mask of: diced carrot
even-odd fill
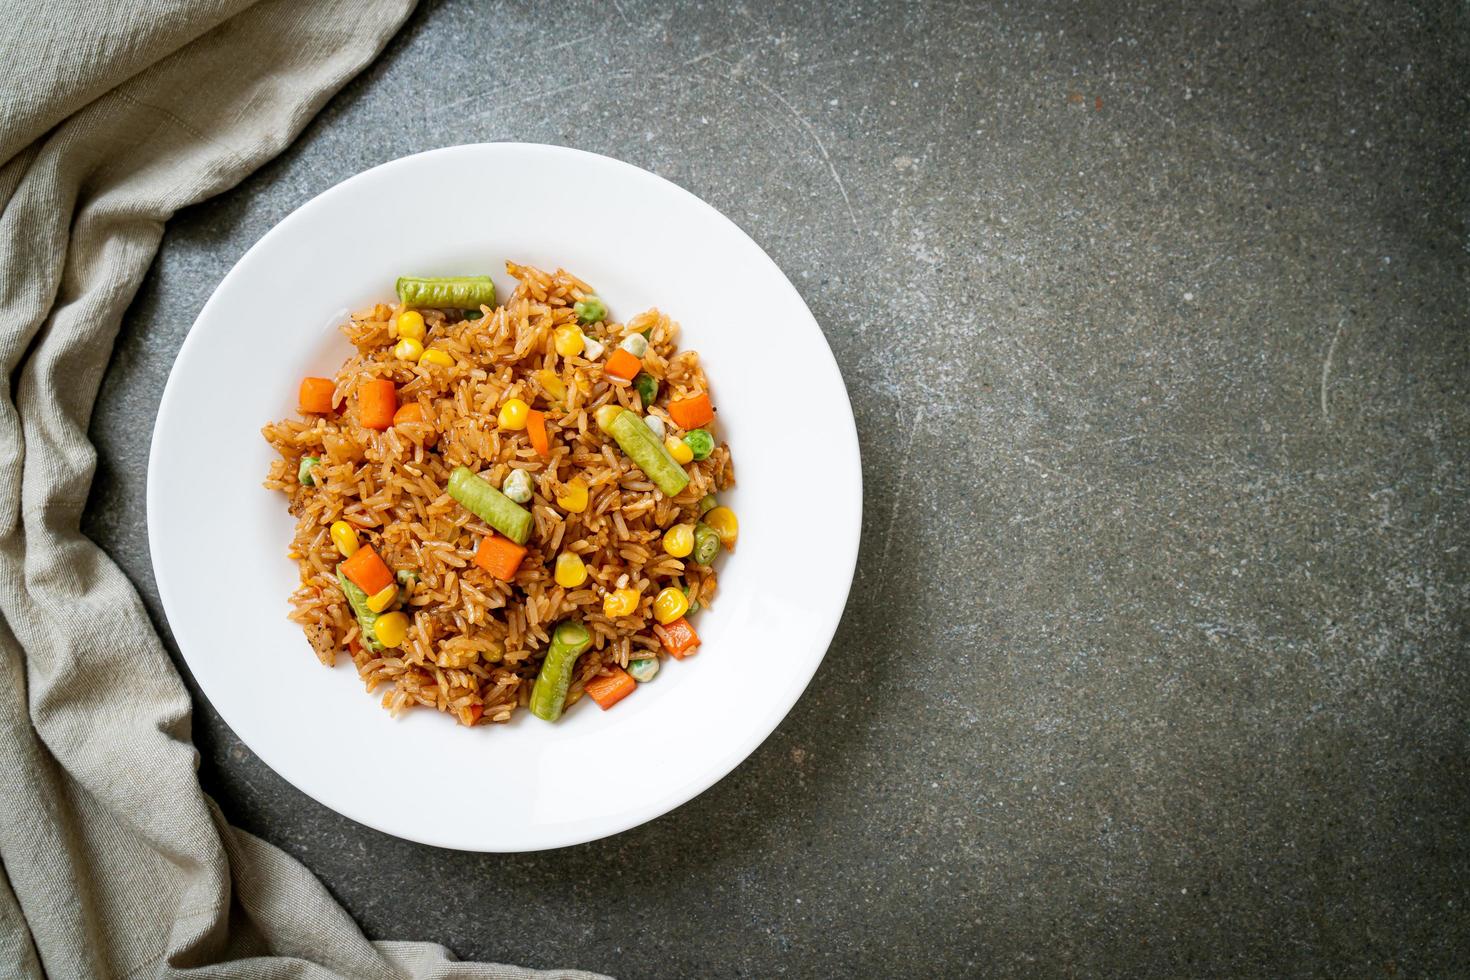
[[[503,581],[512,580],[528,549],[501,535],[489,533],[481,542],[474,556],[474,563],[494,577]]]
[[[536,453],[544,458],[550,455],[549,441],[545,419],[545,413],[538,410],[531,410],[528,415],[527,424],[527,430],[530,441]]]
[[[682,617],[666,625],[654,625],[653,630],[669,653],[678,660],[692,655],[701,642],[698,636],[686,618]]]
[[[307,377],[302,380],[299,391],[299,406],[302,412],[321,413],[330,413],[334,407],[335,384],[329,379],[316,377]]]
[[[392,425],[397,407],[396,389],[392,381],[385,379],[375,379],[360,384],[358,391],[359,422],[365,427],[383,431]]]
[[[369,596],[375,595],[395,582],[392,573],[370,544],[363,544],[352,556],[344,560],[339,567],[343,574]]]
[[[626,385],[634,379],[641,369],[641,360],[630,352],[620,347],[609,357],[604,367],[604,373],[616,383]]]
[[[671,401],[668,405],[668,413],[680,427],[686,430],[692,430],[705,425],[715,418],[714,410],[708,395],[703,393],[692,397]]]
[[[356,655],[361,652],[361,644],[357,636],[354,636],[348,643],[349,656],[355,658]]]
[[[421,423],[425,422],[425,414],[421,404],[415,401],[406,403],[397,409],[393,416],[393,423],[394,427],[406,424]]]
[[[478,723],[483,715],[484,707],[482,704],[471,705],[467,708],[468,724],[472,726]]]
[[[623,669],[614,667],[611,674],[601,675],[587,682],[584,691],[605,711],[632,692],[637,686],[637,682]]]

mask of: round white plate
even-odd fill
[[[480,851],[537,850],[588,841],[652,820],[703,791],[745,759],[786,715],[822,661],[845,605],[857,556],[861,510],[860,460],[854,420],[838,367],[813,317],[787,278],[753,241],[716,210],[668,181],[620,161],[565,148],[510,143],[458,146],[410,156],[359,174],[304,204],[249,249],[208,300],[180,351],[162,398],[151,449],[147,503],[150,546],[162,602],[177,643],[206,696],[249,748],[303,792],[348,817],[390,834],[433,845]],[[259,433],[262,424],[293,415],[301,377],[333,374],[351,350],[337,328],[347,310],[391,299],[397,275],[493,274],[502,297],[515,286],[503,269],[507,258],[547,269],[566,267],[594,286],[619,320],[656,305],[683,325],[682,346],[700,350],[736,465],[738,487],[725,498],[742,519],[738,550],[722,559],[718,602],[696,620],[704,644],[695,658],[666,662],[656,679],[606,713],[585,699],[553,725],[519,711],[512,723],[464,729],[446,715],[418,708],[395,720],[368,694],[344,656],[333,670],[321,666],[287,611],[297,572],[285,554],[294,527],[283,497],[261,487],[273,454]]]

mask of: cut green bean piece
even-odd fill
[[[574,303],[573,309],[582,324],[590,324],[605,320],[607,315],[607,309],[604,303],[596,296],[589,296],[584,300]]]
[[[401,303],[407,307],[468,310],[473,307],[495,305],[495,286],[490,276],[464,276],[460,277],[400,277],[396,284],[396,291]]]
[[[624,452],[666,496],[674,497],[687,486],[690,479],[687,473],[673,458],[665,447],[638,415],[625,409],[621,409],[610,417],[604,431],[613,438]]]
[[[567,620],[557,626],[534,684],[530,699],[530,711],[536,716],[553,723],[561,716],[572,680],[576,661],[592,645],[592,634],[580,622]]]
[[[706,429],[694,429],[686,434],[683,441],[689,446],[695,460],[703,460],[708,458],[716,445],[713,437]]]
[[[640,683],[645,683],[652,680],[659,670],[659,662],[657,658],[641,658],[630,662],[628,672],[632,678]]]
[[[375,635],[375,625],[379,615],[369,608],[367,594],[348,579],[339,568],[336,574],[340,586],[358,622],[362,636],[362,643],[365,648],[373,652],[382,652],[385,648]]]
[[[529,538],[532,522],[532,513],[511,500],[490,484],[462,465],[451,472],[447,491],[459,503],[517,544],[524,544]]]
[[[722,543],[717,531],[702,523],[697,523],[694,532],[695,542],[692,557],[695,562],[702,565],[709,565],[719,553]]]
[[[707,494],[699,501],[699,510],[701,515],[713,509],[719,505],[715,494]]]
[[[301,461],[298,468],[298,482],[304,486],[315,486],[315,480],[312,474],[312,470],[320,463],[320,458],[313,456],[306,456]]]

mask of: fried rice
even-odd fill
[[[556,623],[574,617],[592,633],[592,647],[577,661],[566,705],[577,702],[591,679],[637,660],[666,656],[654,631],[653,597],[668,586],[686,590],[690,603],[709,607],[718,585],[714,569],[668,553],[661,544],[668,528],[700,521],[702,500],[734,485],[730,448],[717,436],[709,457],[687,463],[688,486],[672,498],[664,495],[593,421],[595,409],[612,403],[661,420],[674,432],[667,403],[710,390],[697,352],[677,350],[678,325],[655,308],[621,322],[601,322],[581,327],[612,352],[629,335],[647,333],[642,370],[660,382],[653,405],[643,406],[636,386],[614,383],[595,359],[557,354],[552,331],[579,321],[572,304],[595,296],[590,286],[562,269],[552,274],[507,262],[518,285],[508,301],[473,318],[458,310],[419,309],[428,332],[423,345],[449,354],[449,366],[395,357],[399,306],[380,304],[355,314],[340,328],[356,350],[334,377],[334,412],[275,421],[261,431],[281,457],[272,462],[265,485],[284,494],[297,525],[288,552],[301,574],[290,612],[324,666],[346,654],[370,693],[395,715],[417,705],[446,712],[465,725],[507,722],[526,703]],[[464,465],[498,488],[515,468],[530,473],[534,496],[525,505],[534,517],[526,553],[511,581],[501,581],[475,563],[476,548],[491,529],[446,492],[450,471]],[[418,579],[397,600],[410,625],[398,646],[371,650],[336,575],[343,556],[328,530],[337,521],[346,521],[392,570],[410,570]],[[400,406],[417,402],[422,412],[379,431],[362,425],[356,392],[374,378],[393,381]],[[497,426],[498,408],[516,397],[544,411],[550,452],[539,455],[526,433]],[[553,562],[567,552],[581,557],[589,574],[584,584],[567,589],[554,581]],[[633,614],[609,618],[603,597],[618,588],[632,588],[640,594]],[[585,510],[571,513],[557,499],[578,476],[590,488]],[[316,457],[307,485],[298,478],[305,457]]]

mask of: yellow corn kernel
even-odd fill
[[[411,339],[422,343],[426,335],[426,328],[424,318],[418,311],[408,310],[399,314],[396,321],[397,333],[399,338]]]
[[[693,526],[689,524],[680,524],[672,527],[666,532],[663,538],[663,547],[667,554],[677,558],[684,558],[692,552],[694,544]]]
[[[406,638],[409,622],[408,617],[402,612],[393,612],[379,616],[373,626],[374,633],[379,642],[390,648],[398,648]]]
[[[423,351],[419,359],[419,363],[424,364],[430,364],[445,367],[453,366],[454,360],[450,354],[442,350],[434,348],[430,348]]]
[[[654,616],[659,624],[669,624],[683,616],[689,608],[690,604],[688,598],[683,591],[677,588],[669,587],[660,591],[655,598],[653,605]]]
[[[580,513],[586,510],[589,500],[589,493],[587,483],[582,478],[576,478],[563,486],[562,490],[556,497],[556,502],[559,507],[571,513]]]
[[[553,370],[543,369],[535,372],[534,377],[549,397],[556,401],[565,401],[566,395],[566,386],[559,376]]]
[[[584,338],[579,328],[573,325],[566,325],[555,329],[554,334],[554,347],[558,354],[564,357],[571,357],[582,353],[584,346]]]
[[[405,337],[399,340],[393,350],[394,356],[401,360],[412,362],[418,361],[425,351],[421,342],[415,339]]]
[[[381,613],[389,607],[397,597],[398,589],[397,584],[391,584],[367,599],[367,605],[370,610],[376,613]]]
[[[665,440],[665,447],[677,463],[684,466],[693,460],[693,450],[682,440],[670,435]]]
[[[554,577],[556,583],[564,588],[575,588],[583,584],[587,580],[588,574],[584,561],[579,555],[569,552],[564,552],[558,556],[555,564]]]
[[[639,591],[629,588],[622,588],[610,592],[605,596],[603,606],[604,614],[610,618],[617,618],[630,615],[636,611],[640,597]]]
[[[703,522],[718,534],[724,547],[728,549],[733,548],[738,537],[738,521],[736,515],[729,507],[718,506],[705,513]]]
[[[504,403],[499,410],[498,421],[501,428],[509,430],[521,430],[526,428],[530,409],[528,404],[520,398],[511,398]]]
[[[333,523],[330,528],[330,537],[343,557],[351,557],[358,551],[360,544],[357,531],[352,525],[345,521],[340,520]]]

